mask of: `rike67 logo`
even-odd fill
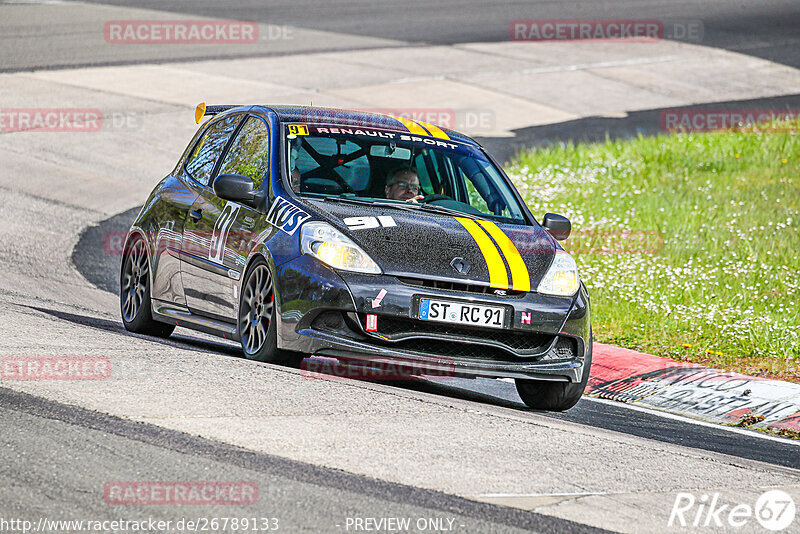
[[[755,521],[763,528],[776,533],[790,527],[795,519],[796,509],[795,503],[790,495],[781,490],[774,489],[763,493],[756,501],[754,505],[747,503],[734,504],[720,502],[720,493],[704,494],[698,498],[690,493],[678,493],[668,520],[668,527],[683,527],[722,529],[729,532],[738,529],[749,532],[753,531]]]

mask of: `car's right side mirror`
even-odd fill
[[[571,222],[565,217],[558,214],[546,213],[543,219],[542,225],[556,240],[561,241],[567,239],[571,231]]]

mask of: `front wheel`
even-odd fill
[[[516,387],[519,395],[525,404],[531,408],[550,411],[564,411],[573,407],[580,399],[585,389],[589,379],[592,359],[592,337],[590,333],[587,353],[585,357],[581,381],[576,383],[542,381],[522,379],[516,379]]]
[[[263,259],[256,259],[248,270],[242,290],[239,308],[238,323],[242,346],[245,356],[250,359],[262,362],[286,364],[294,363],[297,358],[293,354],[277,349],[277,327],[275,317],[275,309],[273,280],[267,264]]]
[[[127,330],[135,333],[166,338],[174,331],[175,325],[163,323],[153,319],[151,311],[149,264],[147,252],[147,246],[143,238],[135,237],[130,246],[126,249],[122,264],[120,283],[120,307],[123,324]]]

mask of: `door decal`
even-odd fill
[[[241,205],[228,201],[216,222],[213,231],[210,242],[209,255],[210,260],[221,264],[223,263],[225,246],[230,229],[233,225],[239,213]]]

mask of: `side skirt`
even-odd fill
[[[194,314],[186,308],[162,301],[152,300],[152,314],[154,319],[163,322],[199,331],[234,341],[240,341],[240,338],[237,326],[234,324]]]

